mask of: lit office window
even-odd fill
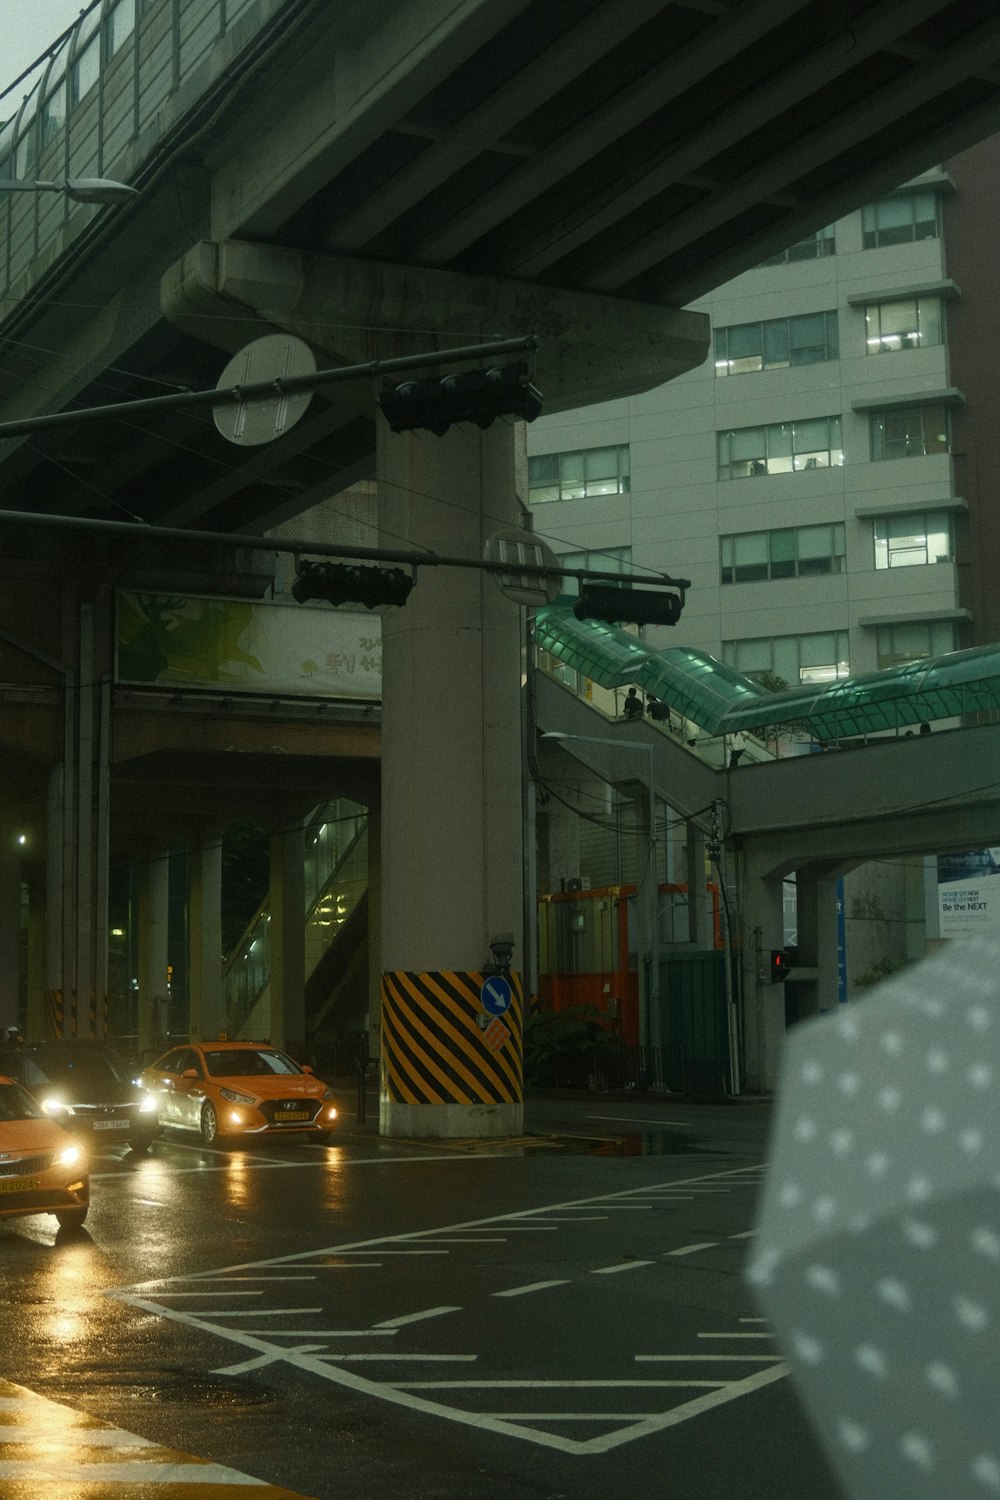
[[[848,633],[845,629],[794,636],[786,636],[722,642],[724,662],[747,677],[779,679],[791,687],[806,683],[836,680],[849,675]]]
[[[938,237],[939,231],[939,212],[937,195],[932,192],[914,192],[892,196],[864,206],[862,213],[863,245],[866,250]]]
[[[735,429],[718,433],[718,476],[720,480],[753,477],[844,465],[840,416],[809,419],[751,428]]]
[[[948,412],[944,404],[933,404],[896,408],[870,413],[871,456],[873,460],[884,460],[949,452],[950,441]]]
[[[835,310],[715,329],[715,368],[717,377],[836,360],[839,356],[837,317]]]
[[[570,452],[529,457],[529,505],[553,501],[629,493],[629,449],[627,444]]]
[[[877,664],[879,669],[901,665],[928,657],[946,654],[957,649],[956,622],[949,621],[912,621],[879,627],[877,631]]]
[[[927,296],[870,304],[866,308],[866,341],[868,354],[892,352],[941,344],[943,340],[943,318],[941,297]]]
[[[873,523],[876,569],[915,566],[952,561],[954,557],[953,521],[949,511],[929,511],[876,517]]]
[[[729,535],[720,538],[722,584],[816,576],[843,572],[845,564],[845,528],[843,522],[822,525]]]
[[[764,267],[773,266],[832,255],[836,253],[835,229],[831,224],[760,263]]]

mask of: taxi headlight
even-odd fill
[[[239,1092],[228,1088],[222,1087],[220,1091],[221,1096],[228,1101],[234,1103],[248,1105],[252,1105],[256,1103],[254,1096]]]
[[[46,1113],[55,1118],[74,1114],[72,1107],[66,1104],[60,1097],[52,1095],[41,1099],[41,1106]]]
[[[142,1096],[139,1106],[139,1110],[141,1114],[147,1114],[154,1113],[157,1107],[155,1098],[150,1094],[147,1093]]]
[[[81,1152],[79,1147],[75,1145],[69,1145],[58,1154],[55,1159],[57,1165],[65,1167],[72,1167],[81,1161]]]

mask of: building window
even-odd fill
[[[626,573],[631,575],[631,561],[633,561],[633,549],[629,547],[605,547],[599,552],[592,550],[585,552],[559,552],[559,567],[575,567],[584,573],[593,570],[597,573]],[[567,594],[577,594],[579,590],[579,582],[573,577],[563,577],[562,582],[562,593]]]
[[[764,267],[773,266],[832,255],[836,253],[835,234],[835,226],[829,225],[760,263]]]
[[[750,477],[844,465],[840,416],[809,419],[752,428],[736,429],[718,433],[718,476],[720,480]]]
[[[71,71],[71,98],[74,106],[80,102],[98,80],[100,71],[100,37],[98,33],[90,41],[74,61]]]
[[[41,130],[42,148],[44,149],[65,125],[66,115],[67,81],[64,75],[46,97],[41,110]]]
[[[133,33],[135,24],[135,0],[118,0],[117,4],[109,10],[105,18],[105,57],[109,60],[116,54]]]
[[[866,308],[866,341],[868,354],[875,354],[938,345],[943,342],[943,315],[941,297],[927,296],[870,304]]]
[[[747,677],[777,679],[792,687],[805,683],[832,681],[849,675],[848,632],[844,630],[799,635],[723,642],[723,659],[727,664]]]
[[[720,538],[722,584],[825,575],[844,571],[845,529],[843,522],[822,525],[729,535]]]
[[[953,516],[947,511],[928,511],[893,515],[875,518],[873,525],[876,569],[923,565],[952,561],[954,556]]]
[[[839,357],[837,314],[831,311],[721,328],[715,331],[715,367],[717,376],[760,371],[833,360]]]
[[[944,404],[933,404],[896,408],[870,413],[871,456],[873,460],[892,459],[948,452],[950,443],[948,411]]]
[[[938,196],[931,191],[896,195],[865,206],[862,211],[863,247],[869,249],[939,237]]]
[[[951,652],[957,649],[955,620],[904,622],[877,628],[877,664],[879,669],[903,665],[910,662]]]
[[[529,457],[529,505],[552,501],[628,493],[630,488],[629,477],[629,445],[619,445],[573,452]]]

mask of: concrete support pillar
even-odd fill
[[[19,1024],[21,885],[21,860],[14,831],[8,824],[0,825],[0,956],[0,1036],[8,1025]]]
[[[711,919],[712,907],[706,894],[705,833],[689,819],[686,824],[686,860],[685,881],[688,892],[688,940],[697,950],[708,951],[714,946],[714,933]]]
[[[387,1135],[458,1136],[520,1134],[523,1114],[520,983],[514,978],[515,1004],[489,1038],[479,1021],[491,1019],[479,1000],[491,937],[511,933],[515,970],[523,964],[519,607],[501,594],[492,578],[473,570],[423,568],[406,607],[386,614],[383,627],[382,853],[382,1060],[381,1131]],[[478,560],[488,536],[499,527],[519,524],[510,424],[500,420],[485,432],[469,426],[453,428],[444,436],[393,435],[379,417],[377,475],[384,537]]]
[[[650,829],[650,800],[648,790],[643,790],[631,799],[631,815],[635,829],[636,919],[637,955],[641,997],[639,1023],[640,1046],[659,1047],[663,1041],[662,997],[658,973],[654,979],[653,966],[660,963],[660,946],[658,938],[659,908],[658,888],[659,872],[654,828]]]
[[[743,939],[740,958],[742,1074],[746,1091],[764,1093],[774,1091],[779,1076],[785,1028],[784,985],[770,983],[770,950],[784,946],[783,892],[781,875],[745,852],[740,852],[737,888],[741,891],[742,905],[738,920]]]
[[[47,1016],[43,1035],[59,1037],[63,1035],[65,1014],[63,963],[64,951],[63,932],[65,917],[65,867],[63,797],[65,781],[65,769],[63,763],[52,767],[48,780],[46,819],[46,911],[45,986]]]
[[[168,956],[169,856],[165,850],[145,858],[139,866],[138,889],[138,1041],[140,1059],[145,1062],[154,1059],[167,1046],[169,1021]]]
[[[189,1031],[192,1039],[217,1037],[222,1024],[222,934],[221,909],[222,842],[219,838],[202,838],[193,850],[189,866],[189,967],[188,982],[189,1004]]]
[[[798,1020],[837,1009],[839,1003],[838,984],[838,883],[836,878],[818,877],[807,870],[799,870],[796,881],[797,911],[797,950],[795,970],[806,970],[804,976],[788,981],[795,985]]]
[[[381,840],[381,814],[377,808],[368,809],[368,1011],[369,1055],[374,1058],[379,1057],[381,1016],[381,939],[382,917]]]
[[[305,1007],[305,929],[304,830],[301,821],[289,821],[289,826],[271,834],[270,844],[269,931],[270,979],[270,1039],[275,1045],[300,1054],[304,1052],[306,1036]]]
[[[46,1012],[47,930],[43,870],[36,866],[33,877],[28,882],[27,980],[26,1036],[30,1039],[46,1038]]]

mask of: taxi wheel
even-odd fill
[[[219,1140],[219,1125],[217,1113],[211,1102],[206,1101],[203,1106],[201,1114],[200,1132],[203,1143],[209,1146],[222,1143]]]
[[[72,1230],[82,1228],[87,1216],[88,1210],[87,1206],[56,1211],[55,1216],[60,1228]]]

